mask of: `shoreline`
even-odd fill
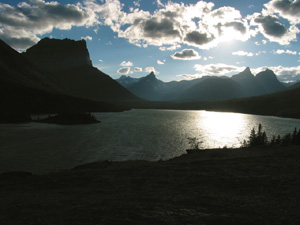
[[[300,193],[298,189],[300,185],[300,151],[298,145],[275,148],[228,149],[194,150],[198,152],[181,155],[170,160],[153,162],[147,161],[123,161],[115,162],[107,161],[97,162],[80,165],[72,169],[41,175],[0,175],[0,182],[0,218],[3,224],[57,224],[61,225],[86,224],[176,224],[296,224],[300,224]]]

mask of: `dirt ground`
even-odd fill
[[[130,225],[197,224],[235,225],[254,224],[260,225],[267,224],[300,224],[300,147],[293,146],[268,149],[233,149],[203,150],[194,152],[166,161],[153,162],[141,161],[113,162],[104,161],[82,165],[71,170],[41,175],[33,175],[22,173],[1,174],[0,179],[0,224],[7,225],[51,225],[78,225],[117,224]]]

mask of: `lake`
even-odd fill
[[[231,113],[226,113],[199,111],[161,110],[141,110],[136,109],[121,113],[99,113],[93,114],[102,122],[98,124],[65,126],[59,125],[34,123],[22,124],[0,124],[0,172],[18,170],[42,173],[71,168],[79,164],[101,160],[111,160],[115,161],[126,160],[149,160],[153,161],[172,158],[184,154],[186,149],[190,148],[188,138],[197,138],[202,141],[201,148],[239,147],[245,138],[247,139],[252,128],[257,128],[260,122],[269,136],[288,133],[293,131],[295,127],[300,128],[300,120],[294,119]]]

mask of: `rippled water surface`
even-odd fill
[[[10,125],[6,124],[0,125],[0,172],[15,170],[24,170],[39,173],[71,168],[79,164],[100,160],[153,160],[166,159],[183,154],[189,148],[188,137],[195,137],[202,141],[201,148],[230,147],[237,147],[241,145],[242,141],[248,137],[251,129],[261,123],[268,135],[285,134],[292,131],[296,127],[300,128],[300,120],[233,113],[223,113],[200,111],[151,110],[133,110],[123,113],[96,113],[96,117],[102,122],[98,124],[66,126],[34,123]]]

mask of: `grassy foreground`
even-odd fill
[[[139,161],[115,162],[99,162],[78,166],[72,170],[43,175],[13,174],[0,176],[0,224],[13,225],[41,224],[72,225],[120,224],[124,225],[143,224],[214,224],[218,225],[227,224],[247,224],[251,225],[256,224],[300,224],[300,149],[296,146],[275,148],[229,149],[197,151],[166,161],[155,162]]]

